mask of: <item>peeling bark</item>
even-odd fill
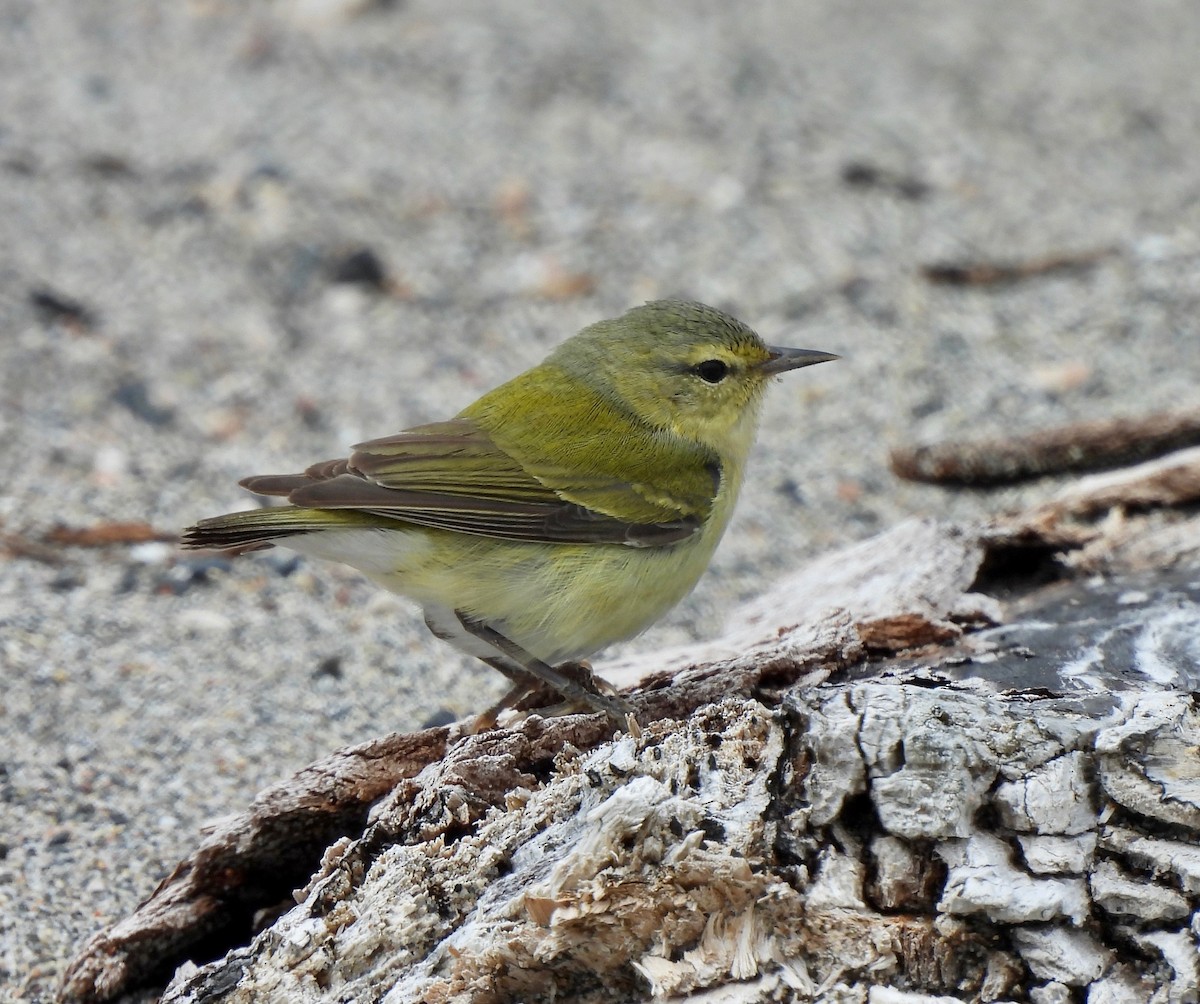
[[[1180,454],[1125,477],[1124,496],[1107,479],[1031,512],[978,529],[915,521],[811,566],[735,616],[723,639],[620,668],[644,734],[615,737],[600,716],[532,717],[479,736],[441,728],[346,749],[263,794],[247,813],[224,824],[133,915],[88,943],[65,977],[63,999],[101,1001],[155,978],[154,962],[182,963],[164,1001],[620,1001],[641,999],[904,1001],[1195,1001],[1200,998],[1200,712],[1193,694],[1200,676],[1200,521],[1157,512],[1118,520],[1104,515],[1122,497],[1142,507],[1165,471],[1196,463]],[[274,906],[282,890],[301,885],[293,907],[217,961],[198,968],[184,961],[205,937],[242,929],[255,910]],[[1170,475],[1174,501],[1189,497],[1186,478]],[[1108,577],[1076,574],[1081,557]]]

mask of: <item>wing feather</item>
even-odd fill
[[[566,471],[561,464],[525,465],[506,452],[473,419],[460,417],[356,445],[351,457],[314,464],[304,474],[255,476],[240,482],[255,493],[285,497],[291,504],[310,509],[351,509],[417,525],[509,540],[570,543],[619,543],[634,546],[662,546],[688,538],[698,530],[708,510],[691,499],[674,505],[667,493],[652,486],[630,484],[602,473]],[[618,504],[608,509],[629,508],[634,518],[615,515],[587,504],[593,497]],[[715,495],[717,480],[710,465],[700,467],[699,476]]]

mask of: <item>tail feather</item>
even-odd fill
[[[244,478],[238,483],[243,487],[257,494],[286,497],[294,490],[309,485],[313,479],[304,473],[294,475],[261,475]]]
[[[367,513],[310,509],[286,506],[276,506],[204,519],[184,530],[180,544],[184,549],[252,549],[272,546],[273,541],[297,535],[325,530],[362,526],[385,526],[394,521]]]

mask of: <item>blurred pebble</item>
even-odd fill
[[[943,398],[934,393],[913,404],[909,410],[911,417],[918,419],[930,416],[944,409],[945,403]]]
[[[339,680],[343,678],[344,674],[342,667],[342,661],[340,656],[329,656],[321,661],[312,674],[314,680],[325,678]]]
[[[13,174],[25,177],[35,177],[39,172],[39,164],[35,157],[27,151],[17,151],[11,153],[0,161],[0,165],[5,170]]]
[[[745,201],[746,193],[744,184],[738,179],[729,175],[721,175],[714,180],[705,194],[706,201],[712,210],[718,212],[723,212],[733,209]]]
[[[1063,393],[1075,390],[1084,385],[1092,376],[1092,367],[1080,360],[1068,360],[1058,363],[1052,363],[1032,368],[1029,374],[1030,383],[1036,388],[1053,393]]]
[[[568,300],[587,295],[595,289],[595,279],[591,275],[566,268],[559,259],[552,255],[531,252],[516,257],[510,262],[502,281],[506,288],[519,290],[522,295],[552,300]]]
[[[295,402],[295,409],[302,423],[309,429],[321,429],[327,426],[326,418],[317,403],[307,396],[299,396]]]
[[[216,409],[201,416],[197,423],[211,439],[218,441],[225,441],[233,438],[242,432],[246,423],[246,415],[244,409],[240,407]]]
[[[139,570],[140,566],[134,565],[129,565],[124,568],[118,581],[114,588],[115,595],[126,595],[137,591],[139,580]]]
[[[74,570],[64,570],[56,574],[49,584],[49,588],[55,592],[68,592],[85,584],[85,579],[82,574]]]
[[[848,479],[842,479],[837,482],[836,490],[836,494],[839,500],[846,503],[853,504],[859,501],[863,493],[862,485],[856,481]]]
[[[195,585],[209,583],[212,571],[227,572],[231,566],[228,558],[217,556],[182,559],[165,571],[156,583],[156,592],[168,592],[174,595],[182,595]]]
[[[1174,258],[1195,255],[1199,249],[1194,232],[1187,232],[1186,236],[1169,234],[1147,234],[1132,241],[1129,246],[1135,258],[1148,263],[1167,261]]]
[[[530,217],[532,198],[530,189],[524,178],[510,177],[501,183],[493,195],[493,211],[515,239],[528,240],[533,236],[533,227]]]
[[[101,445],[94,450],[93,458],[92,479],[94,483],[103,486],[108,486],[118,483],[123,480],[128,471],[129,462],[127,453],[118,447],[111,445]]]
[[[108,152],[95,152],[80,157],[79,166],[82,171],[104,179],[132,179],[137,177],[138,173],[128,161],[119,154]]]
[[[29,292],[29,302],[44,324],[60,324],[75,333],[83,333],[95,326],[96,320],[93,312],[77,300],[46,288],[35,288]]]
[[[276,548],[261,555],[257,560],[270,566],[274,573],[284,578],[289,577],[303,564],[303,556],[295,552]]]
[[[867,161],[851,160],[843,164],[840,170],[840,178],[848,187],[867,189],[879,189],[909,200],[918,200],[929,194],[930,186],[919,178],[912,175]]]
[[[453,712],[446,708],[442,708],[426,719],[421,726],[422,729],[434,728],[451,724],[457,720],[457,716]]]
[[[330,282],[352,284],[378,291],[383,290],[386,284],[388,275],[387,270],[378,255],[370,247],[360,247],[336,256],[330,262],[328,268]]]
[[[46,836],[45,843],[45,847],[57,847],[62,846],[69,842],[71,835],[70,830],[66,827],[58,827],[48,832]]]
[[[175,552],[175,546],[162,542],[156,542],[152,541],[134,545],[128,549],[127,554],[130,560],[137,563],[146,565],[159,564],[165,564]]]
[[[227,632],[232,628],[232,620],[226,616],[213,610],[201,609],[194,609],[181,612],[176,619],[176,624],[186,632],[190,634],[217,634]]]
[[[799,483],[791,477],[785,478],[776,485],[776,491],[781,495],[797,505],[805,505],[807,501],[806,497]]]
[[[146,382],[138,378],[130,378],[121,382],[112,395],[112,400],[124,407],[137,417],[155,427],[163,427],[172,425],[175,419],[175,409],[158,405],[153,402]]]

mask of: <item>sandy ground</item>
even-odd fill
[[[0,4],[0,519],[0,994],[0,998],[47,1000],[72,949],[96,928],[127,913],[195,842],[205,821],[243,807],[258,789],[340,745],[480,709],[504,684],[440,646],[408,607],[343,569],[293,561],[282,550],[229,563],[180,558],[171,544],[30,547],[52,529],[139,520],[168,535],[197,518],[249,504],[236,479],[338,455],[352,442],[448,416],[585,324],[657,295],[687,295],[734,311],[771,341],[839,352],[845,361],[796,374],[774,389],[738,517],[701,587],[669,620],[632,644],[641,651],[718,631],[724,610],[812,555],[917,514],[969,517],[1048,491],[1045,484],[1002,495],[954,494],[898,482],[886,469],[887,445],[952,435],[994,435],[1069,420],[1200,403],[1200,89],[1194,84],[1200,25],[1193,3],[1062,0],[1054,5],[822,2],[720,5],[494,3],[90,3],[7,1]],[[919,266],[945,260],[1020,260],[1111,248],[1093,267],[982,289],[931,285]],[[336,281],[371,276],[358,250],[382,264],[382,283]]]

